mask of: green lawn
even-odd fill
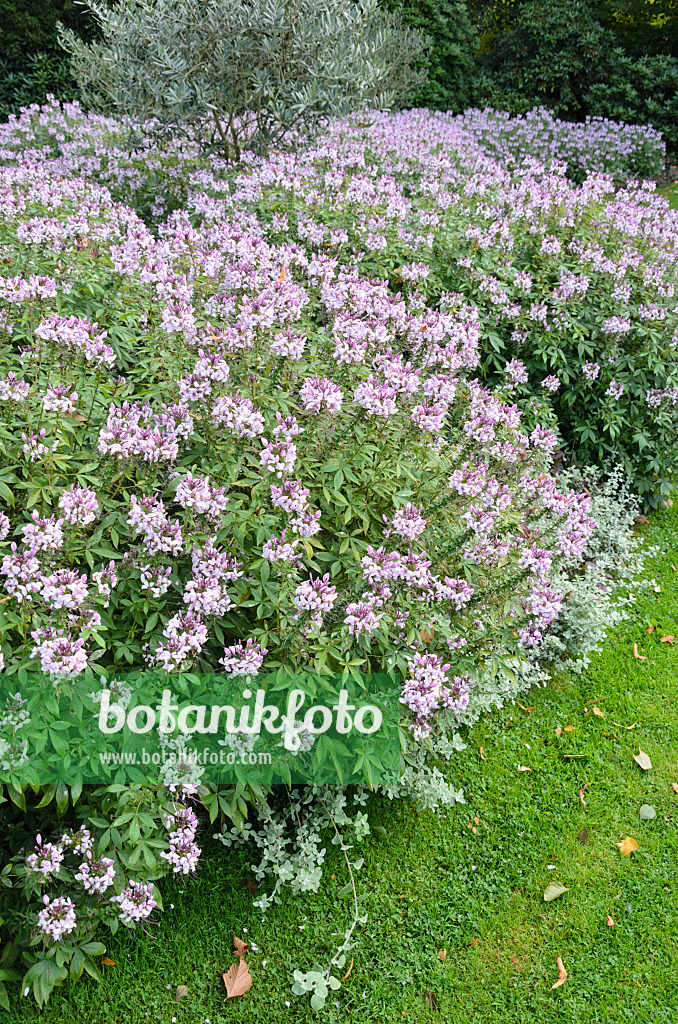
[[[678,509],[655,514],[646,535],[661,551],[647,567],[662,589],[640,592],[634,618],[616,630],[584,676],[564,678],[528,695],[524,710],[515,705],[487,717],[471,732],[468,749],[451,764],[452,777],[466,788],[467,805],[442,816],[416,812],[410,805],[373,801],[369,819],[387,831],[373,833],[358,880],[370,918],[359,934],[351,976],[318,1019],[345,1022],[521,1022],[675,1024],[678,1013],[678,797],[671,784],[678,781],[678,589]],[[111,940],[103,985],[87,983],[57,991],[44,1014],[24,1001],[4,1018],[8,1022],[115,1024],[234,1022],[306,1021],[315,1018],[306,1002],[290,994],[290,973],[327,959],[337,933],[350,918],[349,897],[338,895],[346,880],[341,861],[330,856],[320,895],[286,899],[262,921],[248,890],[248,858],[208,843],[208,856],[197,880],[165,889],[166,908],[151,940],[140,932]],[[234,931],[260,948],[249,959],[255,984],[246,996],[225,1004],[221,974],[232,961],[231,944]],[[552,880],[570,888],[559,900],[545,904],[542,893]],[[614,843],[632,835],[640,847],[630,858],[622,856]],[[654,768],[644,772],[632,759],[640,747],[649,754]],[[569,977],[556,992],[556,956],[562,956]],[[646,802],[656,809],[655,820],[639,820],[639,807]],[[186,983],[189,995],[177,1005],[175,988]],[[575,838],[585,827],[590,835],[584,846]],[[675,646],[658,638],[675,633]],[[645,660],[634,658],[634,641]],[[467,826],[479,818],[476,834]]]
[[[659,190],[661,194],[665,196],[669,201],[671,208],[678,209],[678,184],[675,184]]]

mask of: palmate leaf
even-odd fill
[[[47,1002],[55,986],[61,985],[68,976],[68,970],[63,966],[58,965],[54,956],[44,957],[39,955],[39,957],[26,973],[22,981],[22,988],[31,988],[39,1007],[43,1007]]]

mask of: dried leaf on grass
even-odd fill
[[[612,917],[608,914],[606,916],[607,926],[610,927],[614,927],[615,923]]]
[[[576,838],[577,842],[581,845],[585,845],[588,841],[589,837],[589,832],[587,828],[583,828],[577,835]]]
[[[440,961],[445,962],[447,957],[447,952],[445,948],[443,948],[438,952],[437,956]]]
[[[564,727],[564,731],[567,732],[575,731],[575,726],[572,725],[568,725]]]
[[[632,837],[626,837],[624,840],[616,844],[619,848],[621,854],[630,857],[632,853],[638,850],[639,846],[638,842]]]
[[[588,784],[584,784],[579,791],[579,797],[580,803],[584,806],[586,806],[586,801],[584,795],[585,792],[588,788]]]
[[[234,950],[239,959],[237,963],[232,964],[227,973],[222,974],[227,993],[227,998],[233,998],[244,994],[251,988],[253,980],[249,970],[249,966],[243,958],[249,946],[234,934],[233,939]]]
[[[663,643],[668,643],[673,644],[675,639],[676,638],[672,635],[667,635],[660,637],[660,642]]]
[[[674,783],[676,782],[672,783],[672,788],[674,791],[674,792],[678,794],[678,783]]]
[[[639,747],[639,753],[633,756],[635,761],[642,769],[646,771],[652,769],[652,763],[649,756],[643,751]]]
[[[232,998],[243,995],[251,988],[253,980],[249,970],[249,965],[241,958],[238,963],[234,963],[229,969],[228,973],[223,974],[223,978],[227,994],[227,998]]]
[[[179,985],[176,989],[175,998],[178,1003],[180,1001],[188,995],[189,990],[186,985]]]
[[[115,966],[116,962],[110,958],[105,956],[101,961],[103,965],[110,966]]]
[[[546,889],[543,896],[544,901],[549,902],[558,898],[570,889],[557,883],[550,883]]]
[[[518,765],[518,766],[517,770],[521,772],[530,772],[534,770],[524,765]]]
[[[563,985],[567,978],[567,972],[564,967],[563,962],[560,956],[558,956],[556,962],[557,967],[559,976],[557,981],[551,986],[552,990],[558,988]]]

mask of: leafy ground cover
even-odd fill
[[[463,779],[467,803],[444,816],[417,812],[409,802],[374,801],[368,812],[373,829],[359,883],[370,918],[362,931],[349,977],[322,1015],[329,1021],[544,1021],[674,1021],[678,1000],[678,908],[675,892],[678,851],[678,696],[675,680],[678,637],[678,508],[654,513],[646,538],[656,549],[646,568],[657,583],[638,594],[633,617],[616,628],[582,676],[561,676],[525,701],[484,717],[474,728],[467,748],[454,762],[455,779]],[[42,1014],[14,991],[7,1024],[128,1021],[186,1024],[313,1019],[309,1005],[290,996],[289,976],[298,963],[325,959],[350,912],[341,860],[330,854],[321,893],[308,900],[288,896],[263,919],[253,907],[253,883],[246,852],[227,857],[207,844],[201,872],[194,881],[164,886],[166,912],[150,934],[120,935],[109,942],[103,984],[59,989]],[[233,932],[251,944],[252,991],[228,1005],[220,974],[230,966]],[[551,903],[542,898],[550,882],[569,890]],[[639,848],[627,857],[616,846],[630,836]],[[556,991],[558,955],[569,976]],[[633,759],[642,749],[653,766],[645,771]],[[639,813],[642,805],[653,807],[656,817],[642,820]],[[178,985],[187,985],[188,993],[177,1003]]]

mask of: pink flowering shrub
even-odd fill
[[[476,679],[539,644],[556,627],[593,526],[587,495],[562,487],[551,474],[554,451],[563,444],[598,459],[622,454],[648,496],[659,492],[674,457],[675,221],[648,188],[629,188],[611,200],[609,183],[598,177],[580,187],[535,165],[513,172],[488,157],[465,122],[419,112],[331,126],[312,148],[233,165],[202,162],[190,140],[124,153],[119,124],[52,106],[3,127],[0,202],[0,663],[25,686],[66,687],[74,674],[98,683],[129,668],[226,673],[238,681],[258,672],[312,669],[328,677],[393,670],[401,675],[402,732],[413,746],[462,720]],[[48,829],[26,839],[10,870],[25,900],[10,926],[36,957],[28,982],[43,1003],[58,948],[89,973],[96,926],[143,925],[160,900],[153,883],[165,874],[182,878],[197,869],[196,810],[172,792],[142,786],[82,795],[57,788],[36,795],[97,837],[89,849]],[[241,824],[254,790],[201,788],[192,795],[210,812]],[[13,791],[15,805],[33,808],[33,794]],[[0,758],[26,754],[1,745]]]
[[[321,266],[327,252],[342,265],[358,264],[363,275],[381,277],[429,317],[450,292],[477,310],[481,354],[478,375],[522,409],[531,428],[539,422],[556,427],[561,448],[576,460],[606,465],[621,464],[644,503],[653,507],[669,492],[678,464],[678,317],[675,292],[678,215],[649,183],[632,182],[617,192],[611,177],[594,173],[577,187],[564,176],[565,164],[549,159],[550,170],[528,157],[517,171],[509,147],[494,146],[490,151],[505,162],[487,158],[487,125],[481,132],[476,115],[457,118],[417,110],[393,116],[375,114],[369,127],[336,122],[314,148],[292,158],[283,153],[242,173],[226,201],[218,174],[203,172],[198,179],[216,203],[257,197],[260,210],[286,210],[269,215],[269,238],[294,237]],[[298,198],[300,188],[315,188],[312,215]],[[190,200],[196,211],[209,216],[210,199],[195,194]]]
[[[0,588],[5,595],[2,644],[8,670],[36,667],[56,681],[75,674],[145,665],[170,671],[225,668],[230,673],[304,666],[331,672],[400,670],[408,679],[402,698],[415,738],[426,736],[439,711],[458,708],[478,666],[536,642],[557,615],[561,597],[548,584],[551,566],[578,559],[592,527],[583,496],[561,492],[547,473],[556,438],[549,430],[525,428],[519,412],[474,381],[480,355],[479,311],[457,294],[443,292],[435,309],[422,307],[420,293],[397,293],[315,246],[269,240],[255,213],[240,213],[233,194],[219,200],[201,192],[191,198],[196,220],[176,212],[155,238],[130,210],[112,203],[103,189],[8,167],[2,230],[6,251],[22,242],[27,265],[5,305],[7,328],[2,357],[6,415],[4,492],[9,522],[0,552]],[[246,173],[239,187],[249,199],[255,177]],[[22,238],[26,222],[39,242]]]

